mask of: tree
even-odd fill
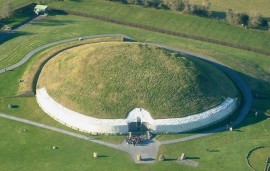
[[[249,26],[252,28],[268,28],[269,26],[267,20],[262,17],[262,15],[255,11],[254,11],[252,12],[251,13],[249,19]]]
[[[188,0],[184,1],[184,6],[183,13],[190,14],[191,12],[191,5]]]
[[[229,23],[233,23],[233,10],[232,9],[228,9],[226,15],[226,21]]]
[[[1,18],[9,18],[12,14],[12,6],[10,2],[6,1],[3,5],[1,10],[0,13]]]
[[[208,9],[209,11],[209,9],[211,5],[211,1],[209,0],[203,0],[202,6],[203,5],[207,11]]]
[[[182,0],[164,0],[162,1],[163,5],[164,5],[169,9],[176,11],[181,10],[184,8],[184,4]]]
[[[202,16],[204,16],[208,15],[208,11],[207,11],[205,6],[201,5],[191,5],[191,13]]]
[[[245,13],[241,13],[240,16],[240,23],[244,25],[245,26],[247,26],[249,21],[249,16]]]

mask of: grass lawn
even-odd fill
[[[216,134],[210,136],[175,144],[161,146],[159,153],[165,155],[169,159],[176,159],[176,157],[181,155],[181,153],[185,153],[189,157],[195,161],[199,162],[199,167],[193,170],[207,170],[211,171],[217,170],[221,171],[224,170],[240,171],[249,170],[245,160],[246,156],[250,149],[256,146],[261,145],[269,145],[270,131],[270,120],[265,118],[265,116],[260,116],[256,118],[254,115],[249,115],[244,121],[239,128],[236,128],[233,132],[229,132],[229,131]]]
[[[37,0],[0,0],[0,7],[2,7],[4,3],[8,1],[9,3],[10,1],[10,5],[11,4],[13,9],[16,9],[20,7],[33,2],[37,2]]]
[[[0,145],[0,149],[3,155],[0,156],[1,170],[34,170],[41,167],[45,170],[63,170],[72,168],[72,170],[86,170],[94,168],[104,170],[156,170],[165,170],[163,169],[177,170],[181,169],[186,170],[218,170],[222,171],[228,170],[237,171],[248,170],[248,166],[246,165],[245,158],[249,150],[255,146],[260,145],[269,145],[269,140],[270,120],[263,117],[255,118],[250,115],[245,121],[241,127],[232,132],[225,132],[185,142],[162,146],[161,147],[159,154],[164,154],[169,160],[148,165],[137,165],[133,163],[127,154],[121,152],[107,147],[98,145],[82,140],[43,129],[4,119],[0,119],[1,130],[0,134],[2,138]],[[176,157],[180,155],[183,152],[192,160],[199,162],[199,166],[196,168],[185,166],[175,162]],[[93,151],[105,156],[97,159],[92,158]],[[56,146],[60,149],[54,150],[50,149],[52,146]],[[206,150],[209,149],[216,152],[210,152]],[[22,131],[27,128],[27,132]]]
[[[237,91],[235,87],[228,77],[214,67],[199,60],[192,60],[184,56],[178,55],[167,50],[151,46],[143,46],[137,43],[108,42],[104,43],[88,44],[73,48],[60,53],[50,60],[44,67],[40,75],[38,82],[38,88],[45,87],[50,95],[61,104],[71,109],[94,117],[103,118],[125,118],[128,111],[137,107],[141,107],[149,111],[154,118],[165,118],[180,117],[201,112],[210,109],[224,101],[228,97],[237,97]]]
[[[238,1],[232,0],[225,0],[227,1],[221,0],[212,0],[211,3],[210,11],[223,12],[225,12],[226,13],[228,9],[233,9],[238,12],[244,12],[249,13],[253,11],[256,11],[263,15],[265,17],[270,17],[270,11],[267,4],[269,4],[269,1],[267,0],[255,0],[257,1],[251,0],[236,0]],[[200,0],[190,0],[191,3],[198,4],[200,4],[204,1]]]
[[[127,171],[130,165],[134,167],[133,162],[126,153],[103,146],[99,145],[83,140],[50,131],[32,126],[16,122],[3,119],[0,119],[1,130],[0,133],[1,138],[0,147],[1,154],[0,159],[1,170],[35,170],[39,169],[46,170],[90,170],[94,169],[99,170],[119,170],[121,168]],[[93,152],[98,152],[99,154],[104,156],[97,159],[93,159]],[[52,146],[57,146],[58,150],[52,150]],[[22,130],[27,129],[27,132]]]
[[[52,126],[70,131],[77,132],[81,134],[85,133],[82,133],[67,127],[56,121],[49,116],[41,110],[36,101],[35,97],[24,97],[18,98],[0,98],[0,112],[3,113],[22,118]],[[110,136],[100,135],[96,136],[88,134],[85,134],[86,135],[92,136],[93,138],[117,144],[121,143],[124,138],[124,136]],[[8,108],[8,104],[12,104],[17,105],[17,108]]]
[[[252,47],[260,49],[269,50],[270,46],[269,42],[270,36],[269,32],[257,31],[249,29],[243,29],[237,26],[229,25],[224,20],[219,20],[209,19],[192,15],[187,15],[180,13],[167,10],[159,10],[152,8],[146,8],[139,6],[135,6],[101,0],[85,0],[80,2],[72,1],[64,1],[54,2],[50,4],[50,6],[62,9],[66,9],[74,11],[89,13],[97,15],[104,16],[115,19],[136,23],[148,25],[170,30],[175,31],[198,35],[209,38],[217,39],[223,41],[235,43]],[[268,6],[270,5],[268,2]]]
[[[49,131],[4,119],[0,119],[1,130],[0,131],[1,140],[0,147],[1,154],[0,159],[1,170],[35,170],[42,167],[47,170],[67,170],[71,168],[74,170],[88,170],[92,169],[101,170],[166,170],[210,170],[233,170],[240,171],[248,170],[245,160],[248,151],[252,148],[258,145],[269,145],[270,120],[263,117],[255,118],[251,115],[245,121],[240,128],[236,128],[236,131],[221,133],[198,139],[166,146],[162,146],[160,153],[170,158],[175,158],[184,152],[191,157],[197,157],[199,164],[198,168],[193,168],[181,165],[173,161],[159,162],[152,165],[135,165],[126,154],[101,146]],[[94,20],[71,16],[54,16],[49,19],[41,23],[28,26],[22,29],[26,34],[12,38],[0,45],[0,65],[6,66],[20,60],[23,55],[32,49],[48,42],[68,37],[94,34],[111,33],[122,33],[127,34],[141,41],[145,39],[149,41],[157,42],[193,51],[205,55],[207,55],[238,71],[252,89],[263,93],[270,94],[270,61],[269,57],[236,49],[170,36],[112,24],[105,23]],[[1,98],[0,103],[0,112],[47,123],[52,125],[57,123],[46,115],[38,108],[34,98],[26,98],[21,100],[20,98]],[[28,63],[24,66],[4,74],[0,74],[0,96],[9,96],[17,93],[18,86],[18,80],[22,75]],[[261,99],[255,101],[254,106],[264,111],[270,108],[268,100]],[[93,149],[101,154],[109,156],[95,160],[92,159],[92,155]],[[14,110],[7,109],[7,104],[18,104],[20,107]],[[24,128],[28,129],[31,135],[19,133]],[[53,144],[59,147],[59,151],[53,151],[50,149]],[[207,152],[206,149],[210,147],[218,152]],[[58,22],[70,24],[57,25]],[[3,65],[3,61],[8,61]],[[65,148],[65,152],[60,150]],[[48,117],[48,122],[47,119],[42,117]]]
[[[266,147],[264,148],[263,148],[253,151],[249,159],[251,165],[254,169],[259,171],[260,170],[264,170],[266,165],[267,158],[270,157],[270,147]]]

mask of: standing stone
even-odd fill
[[[150,138],[150,132],[148,130],[146,133],[147,140],[151,139]]]
[[[98,154],[95,152],[93,152],[93,157],[96,158],[98,157]]]
[[[136,157],[137,161],[141,161],[141,155],[137,155]]]
[[[233,128],[231,126],[229,130],[232,131],[233,131]]]
[[[165,161],[165,156],[164,155],[160,155],[159,157],[159,161]]]
[[[185,160],[186,158],[185,154],[183,153],[182,152],[180,159],[181,160]]]

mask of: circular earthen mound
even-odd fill
[[[157,47],[145,45],[138,43],[124,43],[109,42],[105,43],[100,43],[84,45],[67,50],[57,55],[48,62],[44,67],[38,81],[38,88],[45,87],[49,95],[53,97],[57,102],[70,109],[83,114],[99,118],[125,118],[128,112],[137,107],[143,108],[150,112],[153,118],[172,118],[181,117],[198,113],[210,109],[224,101],[228,97],[236,97],[238,93],[236,88],[229,78],[222,72],[211,65],[198,59],[188,57]]]

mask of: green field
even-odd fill
[[[251,166],[256,170],[264,170],[266,165],[267,158],[270,157],[270,147],[264,147],[266,148],[261,148],[254,151],[252,153],[249,159],[250,163]]]
[[[0,0],[0,7],[2,7],[4,3],[5,5],[6,2],[10,2],[11,5],[13,9],[16,9],[27,4],[34,2],[37,2],[34,0]]]
[[[223,171],[221,170],[243,171],[250,170],[245,160],[248,152],[253,148],[259,145],[269,145],[270,132],[269,117],[267,120],[265,116],[256,117],[256,119],[254,115],[249,115],[240,126],[240,127],[231,132],[228,131],[206,137],[180,143],[162,146],[159,153],[164,155],[169,158],[174,159],[182,153],[184,153],[195,161],[199,162],[199,165],[197,169],[189,168],[189,170],[207,170],[212,171],[216,170]]]
[[[223,132],[211,136],[165,146],[161,147],[159,154],[164,154],[169,160],[148,165],[137,165],[124,153],[105,147],[42,129],[11,121],[0,119],[1,130],[0,133],[1,138],[0,145],[0,162],[1,170],[36,170],[42,168],[45,170],[90,170],[94,169],[99,170],[190,170],[214,171],[219,170],[245,171],[249,169],[245,160],[247,154],[249,150],[259,145],[269,146],[270,130],[270,120],[261,113],[256,119],[254,115],[251,111],[250,114],[241,125],[232,132]],[[181,38],[103,22],[85,18],[66,15],[55,15],[38,23],[26,26],[20,30],[20,34],[14,36],[1,44],[0,49],[0,69],[17,62],[24,55],[32,49],[52,41],[58,40],[63,38],[86,35],[109,33],[123,33],[133,37],[137,40],[141,41],[146,40],[161,43],[188,50],[208,56],[230,67],[239,73],[253,91],[257,91],[270,96],[270,57],[237,49]],[[35,101],[34,97],[28,98],[0,98],[0,112],[24,118],[54,126],[64,128],[64,126],[58,123],[42,112]],[[18,79],[20,79],[28,65],[32,64],[38,57],[37,55],[22,67],[0,75],[0,97],[16,95],[18,88]],[[200,164],[197,168],[188,167],[178,164],[173,160],[183,152]],[[270,109],[270,99],[255,99],[252,108],[264,112]],[[268,35],[254,40],[257,47],[265,47],[269,45]],[[117,143],[121,141],[122,137],[110,138],[102,138],[102,140]],[[162,135],[159,140],[164,140],[187,135]],[[92,155],[93,150],[107,157],[99,158],[93,161]],[[19,108],[8,109],[7,104],[18,104]],[[243,34],[249,33],[255,37],[257,32],[245,30]],[[263,40],[266,45],[262,46],[256,43],[259,39]],[[227,36],[238,40],[238,33]],[[52,145],[58,145],[59,149],[55,151],[51,150]],[[142,9],[139,7],[129,7],[131,15],[133,9]],[[242,7],[248,10],[251,3],[251,2]],[[21,131],[25,128],[30,131],[26,133]],[[255,165],[260,165],[261,161],[255,161]],[[73,4],[76,2],[71,2],[65,1],[66,4]],[[150,9],[149,11],[153,13],[158,10]],[[164,10],[160,15],[164,13],[172,13]],[[211,25],[218,29],[220,25]],[[216,152],[208,152],[209,148]],[[92,5],[93,9],[98,8],[99,4],[96,7]],[[246,39],[243,39],[243,43],[246,44]],[[175,29],[173,25],[171,29]]]
[[[103,118],[125,118],[127,112],[137,107],[141,107],[149,111],[154,118],[168,118],[185,116],[201,112],[217,106],[228,97],[237,98],[237,91],[234,85],[222,72],[200,60],[193,60],[167,50],[151,46],[145,46],[135,43],[97,43],[76,47],[62,52],[50,60],[43,69],[39,78],[38,88],[45,87],[53,98],[61,104],[71,109],[94,117]]]
[[[211,171],[217,170],[224,171],[228,170],[237,171],[248,170],[245,158],[249,150],[255,146],[260,145],[268,145],[270,136],[269,120],[264,117],[254,118],[254,116],[249,116],[243,123],[240,129],[237,129],[233,132],[225,132],[217,134],[211,136],[176,144],[161,146],[159,154],[164,154],[168,160],[164,162],[157,162],[153,164],[145,165],[134,164],[127,154],[107,147],[94,144],[89,142],[39,128],[3,119],[0,119],[0,123],[2,127],[0,134],[3,138],[0,144],[0,148],[2,152],[0,156],[1,170],[35,170],[41,167],[45,170],[63,170],[72,168],[72,170],[86,170],[94,168],[104,170],[140,170],[144,171],[149,170],[154,170],[161,171],[166,169],[175,170],[194,170],[202,171],[207,170]],[[195,161],[199,162],[199,166],[196,168],[185,166],[175,162],[175,159],[183,152],[190,158]],[[104,156],[97,159],[91,158],[94,151]],[[53,151],[51,146],[57,146],[59,149]],[[208,149],[214,150],[212,152],[206,151]],[[27,128],[27,132],[22,131]]]
[[[235,43],[252,47],[265,50],[269,50],[270,46],[269,42],[270,36],[269,32],[252,30],[250,29],[243,29],[237,26],[229,25],[225,21],[221,20],[217,20],[200,17],[192,15],[187,15],[172,11],[168,10],[159,10],[152,8],[145,8],[138,6],[134,6],[101,0],[85,0],[80,2],[72,1],[65,1],[55,2],[49,5],[52,7],[55,7],[61,9],[65,9],[82,12],[89,13],[96,15],[105,16],[114,19],[153,26],[160,28],[202,36],[204,37],[216,39],[223,41]]]
[[[238,1],[232,0],[212,0],[211,3],[210,11],[223,12],[227,12],[228,9],[233,9],[238,12],[242,12],[249,13],[253,11],[256,11],[263,15],[265,17],[270,17],[270,11],[267,4],[270,2],[267,0],[255,0],[257,1],[251,0],[236,0]],[[197,4],[201,4],[202,2],[202,0],[190,0],[191,3]]]

